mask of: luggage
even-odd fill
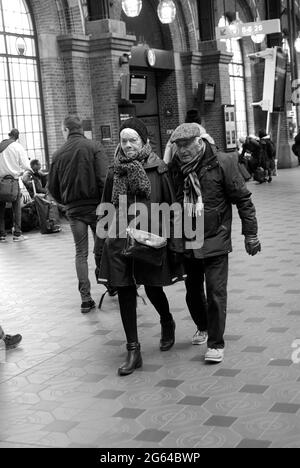
[[[39,221],[34,201],[32,201],[32,202],[25,205],[21,210],[21,221],[22,231],[24,232],[28,232],[39,227]]]
[[[50,201],[45,198],[44,194],[37,194],[35,186],[33,179],[32,181],[34,193],[34,199],[37,212],[39,220],[40,230],[41,234],[47,234],[56,233],[61,231],[61,227],[59,221],[60,221],[58,207],[54,201]]]
[[[7,176],[0,178],[0,201],[5,202],[15,202],[17,199],[19,192],[19,183],[18,179],[14,179],[12,176],[8,175]]]
[[[255,181],[261,183],[265,182],[265,171],[262,167],[258,167],[254,173],[253,177]]]

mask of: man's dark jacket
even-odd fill
[[[98,143],[84,137],[81,132],[71,132],[65,144],[54,154],[52,163],[49,174],[48,187],[50,193],[58,203],[65,205],[70,215],[72,215],[72,211],[78,211],[81,207],[96,206],[100,203],[106,177],[108,166],[108,161],[103,147]]]
[[[233,155],[217,152],[206,141],[207,145],[205,154],[200,168],[197,174],[200,182],[204,206],[204,244],[201,249],[191,250],[186,250],[185,254],[187,257],[200,259],[228,254],[232,251],[231,233],[232,223],[232,204],[236,205],[242,222],[242,235],[257,235],[258,225],[257,227],[256,211],[251,199],[251,194],[247,188],[244,180],[239,171],[236,159]],[[184,179],[181,172],[178,156],[175,157],[169,166],[170,173],[176,190],[176,197],[178,202],[182,204],[184,195]]]

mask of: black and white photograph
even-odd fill
[[[147,464],[205,464],[205,449],[300,448],[300,0],[0,0],[0,448],[92,449],[84,464],[131,466]]]

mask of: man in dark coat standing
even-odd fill
[[[76,252],[76,268],[79,285],[79,291],[82,299],[81,312],[86,314],[96,307],[91,295],[91,287],[88,275],[88,227],[90,226],[94,236],[97,222],[96,209],[101,200],[104,185],[108,166],[108,160],[103,148],[99,143],[89,140],[84,137],[82,123],[79,117],[75,115],[70,115],[63,121],[62,130],[66,142],[54,155],[49,174],[48,188],[50,193],[58,203],[65,205],[74,239]]]
[[[240,173],[235,159],[230,155],[217,152],[216,148],[205,139],[200,137],[199,127],[194,123],[180,125],[172,134],[171,141],[177,145],[177,153],[170,166],[170,172],[176,191],[177,199],[193,218],[204,216],[204,244],[193,247],[190,242],[185,244],[184,262],[187,275],[186,286],[187,294],[186,299],[189,310],[198,330],[203,336],[207,333],[208,337],[208,350],[205,356],[207,362],[222,362],[224,355],[224,338],[227,302],[228,260],[228,255],[232,250],[231,236],[232,214],[232,204],[236,204],[242,223],[242,233],[245,237],[245,246],[248,254],[254,256],[262,249],[257,236],[258,229],[255,209],[251,200],[251,196]],[[200,295],[203,290],[204,279],[206,283],[207,303],[207,310],[198,306],[202,303]]]

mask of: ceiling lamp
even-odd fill
[[[229,27],[233,34],[237,34],[238,32],[240,27],[243,23],[240,18],[239,16],[239,12],[236,12],[236,19],[230,23]],[[241,39],[241,37],[235,37],[232,39],[237,40]]]
[[[300,33],[299,31],[298,36],[295,41],[295,49],[297,53],[300,53]]]
[[[176,16],[176,6],[173,0],[160,0],[157,10],[158,16],[162,24],[169,24],[173,22],[175,20]]]
[[[139,16],[140,13],[142,8],[142,0],[122,0],[122,8],[125,14],[129,17],[135,17]]]

